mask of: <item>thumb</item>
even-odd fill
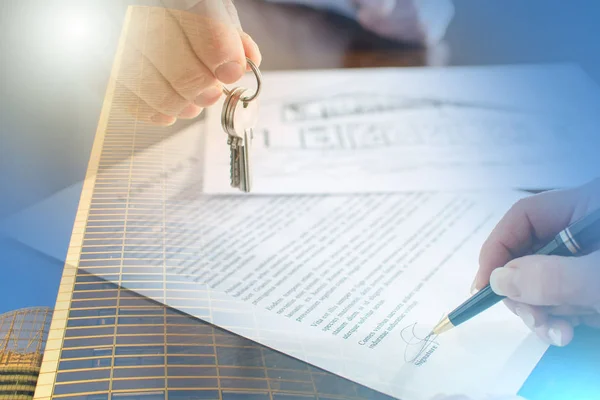
[[[600,252],[595,252],[590,255],[579,257],[569,257],[534,255],[518,258],[508,263],[505,267],[494,270],[490,277],[490,285],[495,293],[526,304],[543,306],[570,305],[595,306],[600,303],[600,292],[598,288],[600,284]]]

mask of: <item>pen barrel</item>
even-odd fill
[[[496,294],[489,285],[467,300],[448,315],[448,318],[452,324],[455,327],[463,323],[476,316],[505,298],[505,297]]]
[[[571,256],[578,255],[578,250],[577,246],[572,243],[565,234],[565,231],[561,231],[560,233],[556,235],[554,239],[534,253],[537,255],[542,255],[567,256]]]
[[[569,241],[579,250],[577,255],[581,255],[587,253],[597,250],[600,237],[600,209],[593,212],[587,216],[577,221],[562,232],[564,232],[563,236],[568,237]]]

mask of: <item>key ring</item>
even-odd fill
[[[247,62],[250,66],[256,78],[257,83],[257,87],[256,91],[253,95],[249,96],[245,96],[240,99],[245,103],[251,102],[260,94],[262,83],[262,79],[261,72],[253,61],[246,57]],[[230,96],[231,92],[230,90],[223,86],[223,92],[226,96]]]

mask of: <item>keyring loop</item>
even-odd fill
[[[246,58],[247,62],[250,66],[256,78],[257,84],[257,88],[255,93],[251,96],[245,96],[240,99],[246,103],[250,102],[257,98],[261,91],[262,81],[262,76],[260,71],[254,62],[248,58]],[[231,94],[230,90],[223,86],[223,92],[227,97]]]

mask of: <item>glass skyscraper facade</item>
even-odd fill
[[[38,307],[17,310],[0,315],[0,400],[28,400],[33,398],[35,388],[40,368],[45,343],[49,328],[52,313],[50,308]]]
[[[250,399],[254,400],[359,399],[377,399],[385,396],[262,346],[208,323],[214,310],[231,314],[233,321],[246,318],[233,304],[221,299],[211,299],[203,285],[173,272],[194,263],[202,254],[202,238],[185,233],[181,223],[193,212],[178,200],[182,186],[193,195],[199,183],[193,173],[202,162],[193,156],[179,154],[173,144],[177,131],[185,128],[180,125],[167,129],[136,123],[129,115],[138,105],[127,88],[143,74],[131,70],[132,66],[144,69],[144,60],[139,52],[126,50],[130,48],[143,48],[150,34],[144,31],[148,18],[165,14],[166,10],[132,6],[127,13],[77,212],[35,395],[36,400],[62,399],[77,400],[149,400]],[[221,200],[217,199],[212,204],[218,214]]]
[[[252,399],[256,400],[357,399],[387,398],[365,388],[235,335],[148,299],[131,291],[101,282],[98,277],[82,274],[77,277],[83,288],[74,291],[66,322],[63,343],[52,365],[53,371],[44,370],[44,376],[53,378],[39,383],[35,398],[82,400],[141,400]],[[45,368],[50,363],[45,359]]]

